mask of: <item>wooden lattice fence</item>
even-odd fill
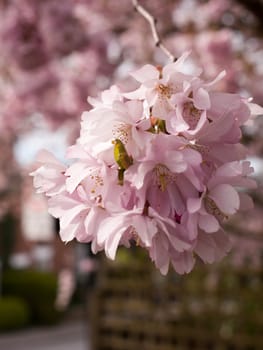
[[[152,266],[149,262],[133,253],[128,259],[121,257],[115,262],[103,261],[94,294],[89,303],[91,334],[93,350],[165,350],[263,350],[263,270],[245,267],[235,268],[226,263],[219,266],[205,266],[200,264],[190,275],[180,276],[171,271],[167,277],[163,277]]]

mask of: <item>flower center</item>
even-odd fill
[[[192,102],[187,102],[184,104],[183,111],[183,116],[185,120],[189,126],[190,130],[191,130],[195,129],[200,119],[202,112],[202,110],[197,109]]]
[[[165,165],[161,164],[157,164],[154,169],[155,174],[156,178],[156,183],[159,189],[163,192],[166,190],[168,184],[169,184],[175,181],[176,179],[176,175],[169,170]]]
[[[157,91],[160,97],[166,98],[169,99],[171,97],[172,93],[173,92],[171,87],[163,84],[158,84],[157,89]]]

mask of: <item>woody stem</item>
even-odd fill
[[[147,20],[150,25],[155,46],[160,48],[166,55],[170,59],[174,62],[178,59],[167,49],[167,48],[162,42],[162,41],[156,27],[157,21],[157,19],[152,15],[141,5],[139,3],[137,0],[132,0],[132,4],[133,4],[135,10]]]

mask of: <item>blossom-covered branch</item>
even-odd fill
[[[154,41],[155,46],[159,47],[168,57],[170,59],[174,62],[178,59],[166,48],[166,47],[162,42],[162,41],[159,35],[156,27],[157,21],[156,17],[155,19],[142,5],[141,6],[137,0],[132,0],[133,5],[135,10],[139,13],[149,22],[151,29]]]
[[[185,64],[190,53],[185,53],[176,61],[161,68],[148,64],[131,74],[141,84],[137,90],[125,94],[116,85],[104,91],[98,99],[89,98],[89,103],[94,107],[89,111],[83,113],[80,136],[75,145],[68,149],[68,157],[75,160],[69,167],[65,167],[49,153],[43,152],[39,159],[41,165],[33,174],[35,187],[49,198],[49,212],[55,217],[60,219],[60,235],[65,242],[75,239],[84,242],[91,242],[93,253],[103,250],[109,258],[114,259],[119,245],[130,246],[131,241],[145,249],[161,273],[166,274],[170,264],[179,273],[189,273],[194,266],[196,255],[209,264],[220,259],[230,250],[230,241],[223,229],[224,222],[239,210],[247,210],[253,202],[246,193],[237,190],[241,188],[255,188],[255,181],[248,177],[254,171],[246,159],[247,150],[240,144],[241,128],[253,114],[262,113],[262,109],[236,94],[215,92],[214,86],[225,75],[220,73],[216,79],[206,82],[197,75],[185,74]]]

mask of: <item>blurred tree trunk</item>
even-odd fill
[[[14,216],[10,213],[7,213],[2,219],[0,223],[0,249],[2,264],[3,269],[5,269],[9,268],[10,258],[10,254],[11,256],[14,247],[15,241],[15,234],[16,224]]]

